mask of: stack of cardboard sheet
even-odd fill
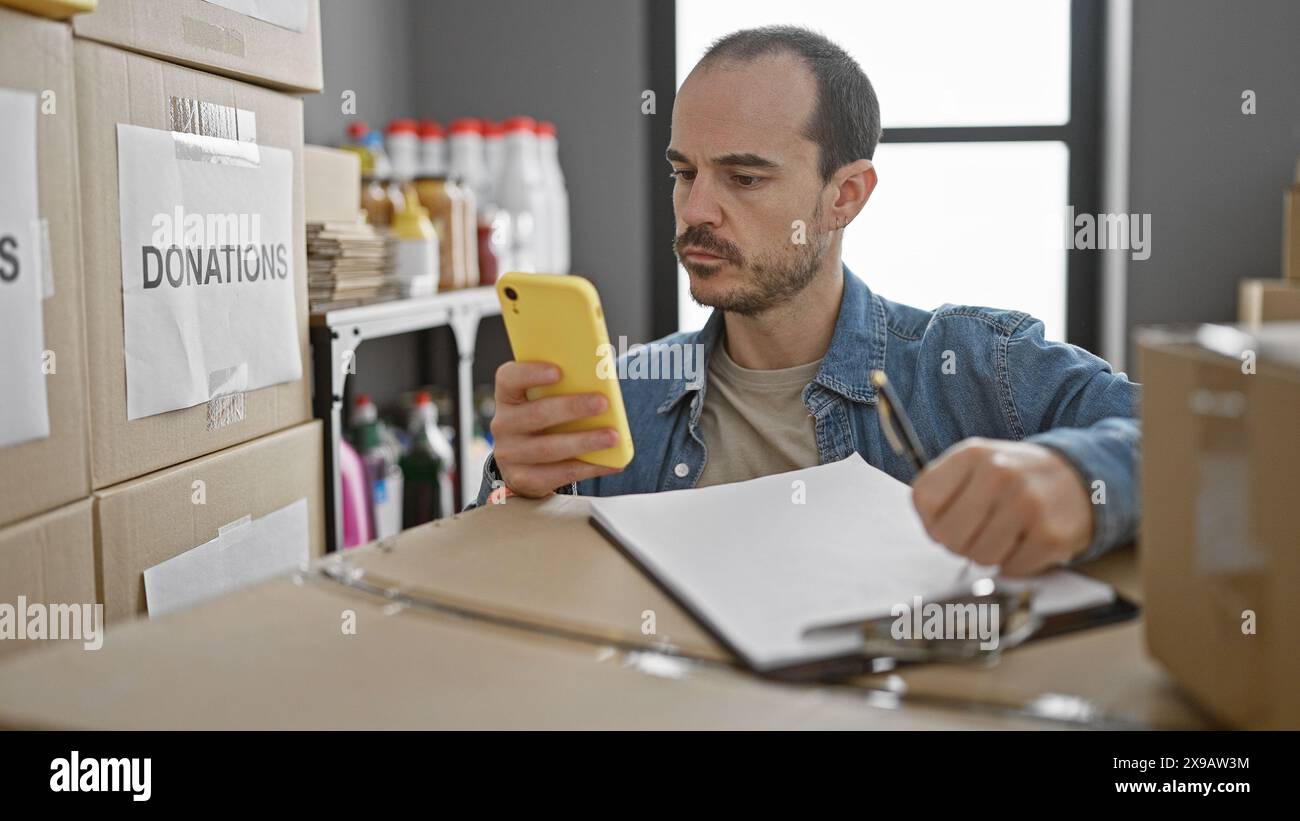
[[[308,222],[306,228],[307,239],[309,300],[313,309],[324,303],[367,301],[395,296],[394,285],[388,274],[389,259],[384,238],[359,217],[357,221]]]

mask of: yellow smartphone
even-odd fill
[[[553,395],[600,393],[608,399],[608,408],[600,414],[554,426],[546,432],[571,432],[611,428],[620,434],[618,445],[577,456],[579,460],[592,464],[618,468],[624,467],[633,459],[634,451],[616,368],[616,360],[597,291],[589,281],[579,276],[507,272],[497,280],[496,289],[515,361],[549,362],[561,368],[561,379],[557,383],[530,389],[527,394],[530,400]]]

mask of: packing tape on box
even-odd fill
[[[182,40],[186,43],[198,47],[220,52],[242,58],[246,56],[246,46],[244,36],[239,30],[209,23],[186,16],[181,16]]]
[[[172,96],[169,101],[170,131],[206,137],[214,137],[241,142],[256,143],[256,112],[230,106],[202,101],[194,98]]]
[[[233,142],[223,139],[177,132],[172,132],[175,157],[180,160],[254,168],[260,167],[260,153],[257,144],[246,142]]]
[[[246,411],[245,395],[248,379],[247,362],[208,373],[208,382],[209,400],[207,404],[207,430],[213,431],[244,420]]]
[[[256,114],[251,111],[195,99],[172,96],[169,103],[170,123],[176,159],[256,168],[262,160],[256,141]]]
[[[233,531],[237,529],[248,525],[252,522],[252,518],[251,514],[247,514],[240,518],[218,528],[218,537],[221,538],[226,536]]]

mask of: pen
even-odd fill
[[[880,397],[880,414],[885,435],[895,453],[908,459],[917,474],[925,467],[927,460],[914,429],[902,406],[894,392],[884,371],[876,369],[870,372],[870,378]]]
[[[928,461],[913,427],[883,370],[876,369],[870,372],[870,379],[880,398],[879,411],[882,418],[882,428],[886,437],[895,453],[908,459],[916,473],[920,472]],[[973,563],[967,556],[958,579],[964,578]]]

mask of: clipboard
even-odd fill
[[[593,515],[587,521],[658,588],[694,619],[726,650],[753,672],[773,679],[794,682],[831,682],[873,672],[884,661],[899,662],[894,655],[851,653],[776,668],[758,669],[751,658],[739,647],[689,599],[663,580]],[[1024,640],[1001,650],[1081,631],[1131,620],[1140,614],[1140,606],[1116,592],[1113,600],[1108,604],[1039,617],[1039,622]],[[928,663],[924,661],[905,660],[900,663]]]

